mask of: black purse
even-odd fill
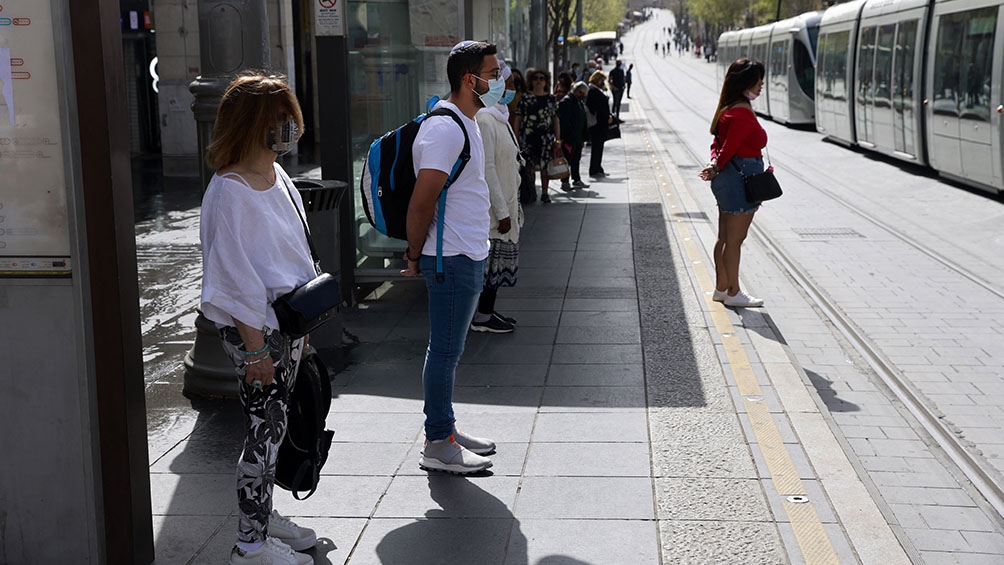
[[[783,193],[781,188],[774,174],[773,168],[770,164],[769,155],[768,153],[768,167],[764,172],[751,175],[744,175],[739,167],[733,159],[729,161],[736,169],[744,180],[744,189],[746,200],[752,203],[762,202],[780,197]]]
[[[295,339],[306,335],[330,319],[336,312],[342,301],[337,279],[333,276],[321,271],[319,258],[310,236],[306,221],[296,205],[289,187],[284,178],[283,181],[293,206],[301,221],[309,248],[314,262],[315,270],[318,274],[314,279],[277,298],[272,304],[281,332]]]

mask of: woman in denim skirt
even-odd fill
[[[715,137],[711,147],[711,160],[699,174],[701,179],[709,181],[719,209],[719,229],[714,251],[716,282],[713,299],[733,307],[754,307],[763,305],[763,300],[752,296],[739,287],[739,268],[742,246],[760,202],[749,202],[745,196],[743,177],[763,172],[764,168],[761,152],[767,142],[766,132],[759,123],[750,103],[761,93],[765,71],[763,64],[755,60],[744,58],[732,63],[727,72],[710,130]]]

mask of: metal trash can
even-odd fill
[[[304,203],[308,226],[323,269],[338,278],[343,298],[350,289],[344,287],[344,279],[339,271],[339,206],[348,191],[347,183],[339,181],[296,178],[292,180]],[[238,383],[233,363],[224,351],[215,324],[204,317],[200,312],[196,320],[196,341],[184,357],[184,381],[183,392],[184,396],[238,397]],[[318,352],[330,370],[339,371],[346,365],[342,349],[343,319],[340,313],[310,335],[310,343]]]

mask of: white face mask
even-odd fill
[[[751,91],[746,91],[748,92],[744,93],[745,97],[750,101],[753,102],[751,101],[755,100],[758,96],[759,95]]]
[[[280,156],[288,153],[295,147],[299,137],[299,128],[295,120],[291,119],[276,128],[270,129],[267,145]]]

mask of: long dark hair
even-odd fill
[[[744,92],[752,87],[765,76],[765,68],[763,64],[755,59],[741,58],[732,63],[729,67],[724,80],[717,109],[711,124],[710,130],[711,134],[717,134],[718,123],[723,112],[734,104],[745,100]]]

